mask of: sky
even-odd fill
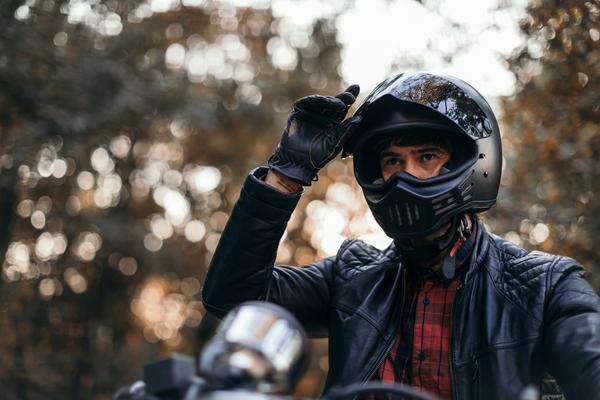
[[[518,23],[525,15],[526,0],[446,0],[428,1],[426,7],[414,0],[366,0],[321,2],[316,0],[272,0],[271,5],[275,14],[285,19],[290,24],[300,27],[320,16],[342,11],[337,23],[338,38],[343,47],[341,72],[344,79],[349,83],[359,83],[363,89],[369,90],[391,73],[402,71],[392,68],[395,62],[402,68],[410,67],[457,76],[467,81],[480,90],[484,96],[492,98],[513,93],[515,83],[514,77],[507,69],[504,61],[523,41],[518,28]],[[249,0],[231,0],[235,2],[256,3]],[[505,5],[498,10],[498,3]]]
[[[415,0],[212,0],[221,6],[238,7],[271,8],[274,16],[280,18],[279,35],[307,44],[314,20],[320,17],[338,16],[335,27],[342,50],[341,75],[347,83],[358,83],[363,89],[363,95],[392,73],[418,70],[442,73],[457,76],[474,86],[493,103],[496,96],[509,95],[514,91],[515,78],[507,69],[505,60],[524,40],[519,31],[518,24],[524,17],[528,0],[422,0],[425,4]],[[181,4],[185,6],[202,6],[210,4],[208,0],[146,0],[149,13],[166,11]],[[69,18],[70,22],[94,21],[90,0],[71,0]],[[285,68],[287,63],[293,68],[295,54],[289,43],[275,43],[275,63]],[[118,34],[123,27],[116,14],[97,23],[97,29],[108,35]],[[16,17],[23,19],[29,17],[29,8],[24,4],[17,12]]]

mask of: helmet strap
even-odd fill
[[[412,239],[398,240],[394,241],[398,249],[406,256],[408,260],[416,264],[421,265],[432,264],[444,257],[442,268],[442,273],[445,279],[450,280],[454,278],[456,267],[456,252],[460,247],[471,235],[471,231],[467,220],[467,216],[463,214],[453,217],[450,226],[443,235],[435,239],[430,243],[423,245],[415,246]]]
[[[456,254],[458,250],[468,239],[471,235],[471,231],[469,227],[466,215],[460,216],[460,221],[457,232],[457,238],[449,251],[445,255],[442,267],[442,274],[446,280],[451,280],[454,278],[456,269]]]

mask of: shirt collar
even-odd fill
[[[451,247],[450,251],[455,251],[456,263],[456,273],[454,279],[461,277],[468,268],[464,268],[467,265],[473,250],[477,233],[477,224],[473,217],[471,219],[471,234],[465,238],[458,238],[461,242],[458,248],[454,250],[455,244]],[[421,282],[429,280],[439,280],[443,282],[449,281],[442,275],[443,257],[432,264],[428,265],[415,266],[414,268],[409,268],[409,276],[417,280],[415,281]]]

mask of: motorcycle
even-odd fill
[[[308,365],[308,344],[305,332],[294,316],[280,306],[264,302],[247,302],[240,305],[227,314],[200,355],[197,376],[194,358],[178,354],[149,364],[144,367],[143,379],[121,389],[115,393],[113,400],[290,400],[299,398],[288,395]],[[438,400],[433,395],[418,391],[406,385],[377,382],[368,382],[333,388],[320,400],[331,400],[354,399],[361,395],[385,394],[385,398],[428,400]],[[538,394],[535,388],[528,388],[519,396],[519,400],[538,400]]]

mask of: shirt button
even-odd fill
[[[425,298],[423,301],[423,303],[425,306],[430,304],[430,300],[429,298]]]
[[[420,361],[424,361],[426,359],[426,355],[424,351],[421,351],[418,356],[418,360]]]

